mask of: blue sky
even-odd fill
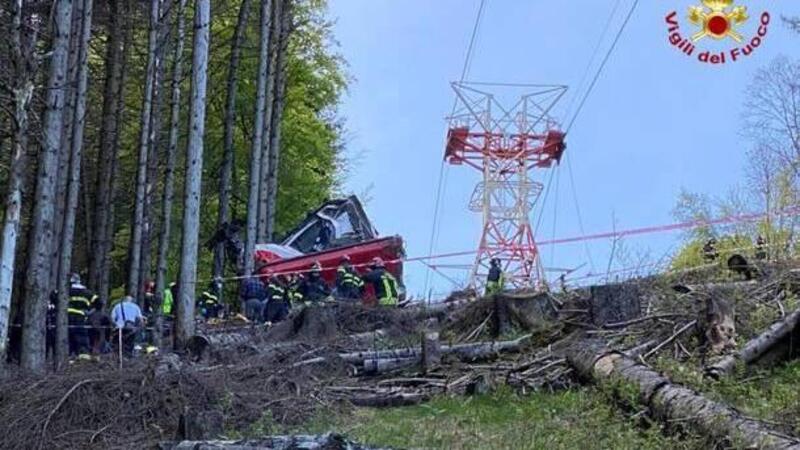
[[[749,144],[740,136],[742,106],[752,74],[780,54],[800,58],[800,37],[781,24],[780,15],[800,15],[800,5],[792,1],[745,0],[752,18],[739,29],[746,36],[755,36],[759,14],[767,9],[773,17],[764,43],[747,59],[714,67],[685,56],[669,44],[665,15],[677,9],[685,36],[696,31],[684,18],[692,0],[641,1],[568,139],[567,156],[571,161],[585,233],[619,229],[673,223],[671,212],[681,188],[721,196],[741,178]],[[427,255],[446,126],[445,119],[455,100],[449,82],[459,79],[479,0],[330,0],[330,15],[338,21],[334,31],[355,80],[341,108],[349,129],[348,153],[355,167],[345,181],[345,190],[359,194],[369,189],[368,211],[380,233],[403,235],[409,256]],[[565,122],[566,107],[587,88],[579,85],[616,0],[565,2],[526,0],[488,0],[467,80],[518,83],[565,84],[571,88],[555,115]],[[447,167],[440,233],[434,253],[470,250],[477,246],[481,218],[465,207],[480,174],[464,167]],[[538,239],[581,235],[565,164],[556,173]],[[576,267],[589,259],[582,244],[543,249],[545,266]],[[632,249],[651,251],[655,259],[674,248],[681,235],[632,237],[624,243]],[[620,0],[608,35],[601,44],[596,67],[634,0]],[[423,292],[426,268],[418,263],[406,264],[406,282],[411,293]],[[610,252],[610,241],[595,241],[589,247],[598,271],[606,269]],[[442,296],[454,287],[448,280],[432,275],[433,297]],[[706,40],[698,46],[713,50],[733,47],[733,41],[719,43]],[[466,272],[450,271],[455,280],[465,279]],[[470,263],[470,257],[447,263]]]

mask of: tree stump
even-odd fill
[[[436,331],[429,333],[424,333],[422,337],[422,370],[424,373],[428,373],[440,365],[441,361],[441,347],[439,339],[439,335]]]
[[[637,286],[629,283],[621,283],[591,287],[590,314],[592,323],[598,326],[603,326],[608,323],[614,323],[623,322],[638,318],[641,314],[641,308],[640,301],[641,295]]]

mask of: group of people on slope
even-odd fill
[[[243,312],[248,320],[255,322],[278,322],[285,319],[292,308],[312,305],[333,299],[356,302],[364,299],[367,285],[371,286],[379,305],[386,306],[396,306],[399,299],[399,288],[397,280],[386,268],[384,261],[380,257],[373,258],[365,274],[360,274],[348,256],[343,256],[337,269],[335,282],[332,287],[322,276],[323,268],[319,262],[315,262],[305,274],[297,273],[276,273],[262,267],[257,269],[259,276],[249,277],[242,281],[240,288],[240,298]]]
[[[110,312],[106,312],[104,302],[82,283],[79,274],[71,274],[68,294],[67,317],[67,331],[69,351],[70,355],[82,359],[88,358],[90,354],[106,353],[111,351],[113,336],[121,335],[123,351],[128,354],[132,353],[135,342],[145,323],[145,319],[140,308],[131,296],[126,296],[116,303]],[[53,291],[48,307],[46,340],[48,349],[55,348],[57,317],[58,292]]]

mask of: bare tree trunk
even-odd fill
[[[206,108],[206,95],[210,18],[210,0],[196,0],[195,5],[193,48],[192,83],[190,105],[190,115],[186,162],[186,177],[184,199],[183,230],[180,267],[179,288],[179,298],[177,306],[175,345],[180,348],[195,334],[195,320],[194,316],[195,304],[194,300],[196,287],[202,167],[203,161],[203,144]]]
[[[72,0],[72,7],[70,39],[68,57],[68,66],[63,123],[61,134],[58,167],[56,178],[55,210],[54,217],[60,220],[55,221],[53,235],[58,238],[52,250],[52,266],[55,270],[51,271],[50,280],[51,286],[58,286],[59,269],[61,248],[61,237],[64,223],[63,219],[67,200],[67,189],[71,148],[72,132],[75,110],[79,43],[84,5],[81,0]]]
[[[262,134],[263,138],[261,149],[260,164],[258,206],[258,222],[257,239],[261,242],[267,242],[269,237],[267,232],[268,226],[268,215],[267,204],[269,196],[269,156],[272,131],[272,120],[275,101],[275,87],[278,76],[277,72],[278,66],[277,61],[280,44],[282,17],[285,0],[274,0],[271,9],[269,52],[270,61],[266,87],[265,116]]]
[[[78,196],[80,189],[80,179],[86,111],[86,102],[88,78],[88,60],[89,42],[91,35],[92,11],[93,5],[91,0],[83,0],[81,21],[80,34],[78,43],[77,72],[77,85],[73,117],[70,155],[69,176],[60,247],[60,256],[58,276],[58,306],[56,348],[56,368],[60,367],[67,362],[69,352],[67,327],[68,323],[67,308],[69,299],[68,290],[69,275],[71,267],[76,215],[78,206]]]
[[[117,130],[113,135],[112,146],[113,152],[111,161],[110,174],[108,212],[108,219],[102,232],[104,245],[103,251],[99,255],[102,260],[98,283],[98,295],[104,299],[108,299],[110,291],[110,253],[113,248],[115,235],[114,231],[116,217],[114,211],[116,204],[118,153],[119,153],[121,136],[120,125],[125,123],[126,104],[124,100],[128,74],[127,70],[129,59],[132,49],[132,23],[128,18],[124,23],[124,32],[123,49],[119,89],[120,101],[117,102],[116,117]],[[122,15],[127,18],[131,13],[133,0],[122,0],[123,10]]]
[[[15,0],[12,5],[13,9],[11,46],[14,68],[14,90],[13,150],[5,206],[5,211],[0,252],[0,367],[6,358],[6,349],[10,320],[10,310],[14,276],[16,247],[20,228],[22,204],[22,184],[26,162],[28,123],[28,108],[33,94],[33,82],[31,78],[31,68],[28,62],[33,56],[28,47],[23,45],[23,16],[24,0]]]
[[[281,141],[283,112],[285,105],[285,95],[287,79],[287,70],[289,38],[292,28],[291,0],[282,0],[283,6],[280,16],[280,35],[276,63],[276,80],[274,104],[272,114],[268,161],[267,185],[266,214],[266,241],[273,241],[276,215],[277,185],[279,170],[279,160]]]
[[[247,223],[247,229],[245,249],[245,276],[253,273],[253,255],[258,229],[260,176],[264,126],[265,120],[266,87],[269,68],[270,16],[271,9],[270,0],[261,0],[259,59],[259,65],[257,79],[255,120],[251,150]]]
[[[151,117],[151,132],[154,137],[151,139],[148,160],[147,179],[145,195],[145,202],[143,222],[140,271],[139,292],[143,294],[146,281],[152,280],[151,275],[153,224],[154,214],[153,214],[155,194],[157,182],[159,148],[161,141],[162,115],[164,99],[164,89],[163,82],[165,69],[164,58],[167,35],[166,16],[159,19],[160,26],[156,58],[156,64],[153,93],[154,99],[153,111]],[[162,5],[159,9],[163,11],[163,0]]]
[[[176,160],[179,131],[182,71],[185,29],[184,12],[187,0],[179,0],[179,8],[176,12],[176,21],[177,25],[176,40],[173,51],[173,71],[171,81],[171,118],[164,179],[164,187],[161,208],[161,227],[159,236],[155,294],[157,302],[156,336],[160,341],[162,320],[160,306],[163,300],[163,292],[166,287],[167,257],[169,253],[172,218],[172,207],[174,196],[174,173]]]
[[[151,123],[153,92],[156,64],[156,50],[159,25],[159,0],[151,0],[150,15],[150,27],[148,41],[148,56],[145,77],[145,85],[140,122],[139,150],[134,213],[129,250],[129,263],[127,289],[128,294],[139,300],[141,296],[139,291],[141,263],[141,250],[144,216],[148,159],[148,154],[153,137]]]
[[[72,7],[70,0],[55,0],[54,11],[52,52],[47,85],[47,107],[44,118],[43,131],[43,148],[40,157],[30,239],[28,269],[25,281],[25,290],[27,297],[24,303],[24,320],[21,365],[25,370],[42,371],[45,365],[45,345],[44,332],[46,328],[46,312],[51,287],[50,282],[51,261],[50,257],[54,242],[53,238],[55,173],[58,162],[59,143],[63,121],[68,49],[69,45]]]
[[[236,101],[238,89],[238,73],[242,43],[246,29],[252,0],[242,0],[231,46],[231,53],[228,71],[226,100],[224,117],[223,150],[223,159],[219,179],[219,210],[217,224],[218,228],[231,220],[230,207],[231,186],[233,167],[234,143],[234,124],[236,113]],[[215,278],[222,278],[224,271],[224,243],[218,243],[214,250],[214,259],[213,274]]]
[[[109,9],[111,22],[107,31],[109,38],[106,50],[105,77],[99,150],[99,166],[96,187],[92,241],[89,266],[89,286],[105,299],[108,294],[101,292],[100,285],[101,272],[109,267],[103,267],[103,262],[107,260],[105,256],[110,247],[108,242],[107,229],[111,214],[112,184],[112,168],[117,155],[115,144],[118,131],[118,112],[121,102],[121,83],[125,49],[125,41],[123,29],[124,19],[122,0],[111,0]]]

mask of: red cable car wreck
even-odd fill
[[[309,213],[301,223],[288,233],[280,243],[257,244],[253,258],[260,263],[259,274],[284,274],[308,272],[315,262],[319,262],[323,268],[322,277],[332,286],[335,282],[337,269],[343,258],[348,256],[356,270],[362,274],[369,270],[370,262],[378,256],[385,262],[387,270],[397,278],[403,299],[405,291],[402,280],[405,252],[402,238],[398,236],[380,237],[367,216],[359,199],[355,195],[346,198],[327,201],[317,209]],[[367,298],[374,298],[374,293],[367,291]]]

